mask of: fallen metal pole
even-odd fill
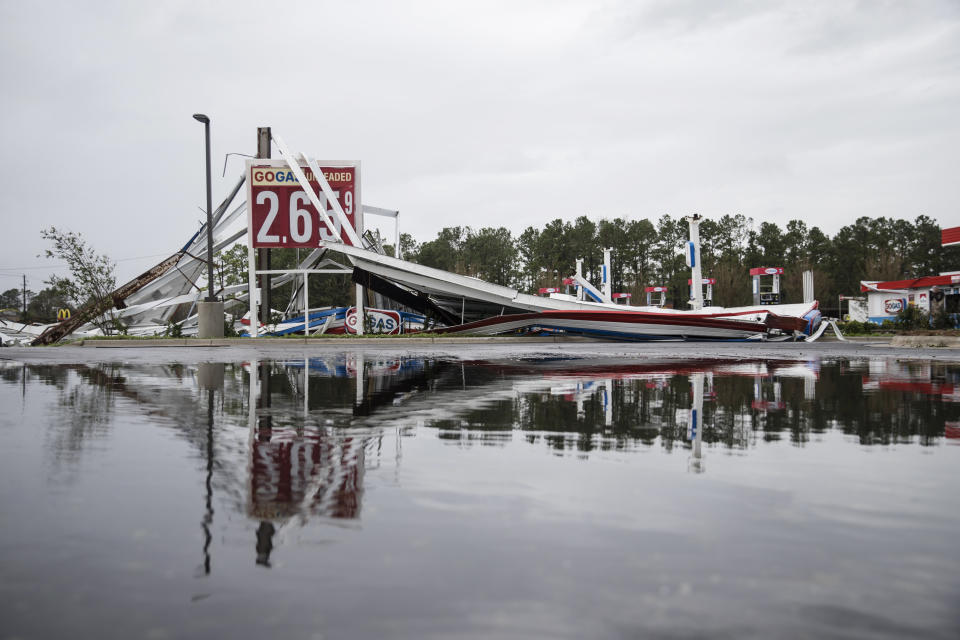
[[[84,324],[113,308],[121,309],[125,307],[125,299],[174,267],[183,256],[183,252],[178,252],[112,292],[108,298],[92,302],[80,308],[75,314],[61,322],[49,327],[39,336],[31,342],[31,346],[47,345],[55,343]]]

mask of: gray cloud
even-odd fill
[[[954,2],[894,3],[449,3],[223,3],[102,4],[98,10],[70,3],[33,6],[4,1],[0,6],[0,99],[8,151],[0,161],[4,267],[42,265],[39,228],[55,224],[84,232],[98,248],[119,259],[170,252],[196,229],[204,196],[201,127],[189,117],[198,110],[212,115],[216,195],[224,193],[243,165],[232,159],[225,179],[218,178],[225,152],[252,152],[257,125],[271,125],[295,147],[321,157],[362,159],[365,202],[402,209],[402,226],[423,241],[447,225],[523,227],[584,214],[600,217],[740,213],[781,224],[798,217],[831,233],[862,215],[909,217],[924,213],[946,224],[957,222],[960,77],[960,15]],[[120,263],[126,276],[149,264],[147,259]]]

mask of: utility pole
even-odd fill
[[[27,309],[26,286],[26,277],[24,273],[23,275],[22,301],[23,310],[22,308],[22,320],[25,321]]]
[[[271,322],[271,274],[259,274],[257,278],[257,285],[261,291],[260,299],[261,321],[265,326]],[[271,127],[257,127],[257,151],[256,158],[261,159],[271,159]],[[262,248],[257,250],[257,270],[271,270],[270,248]],[[251,317],[251,327],[255,327],[255,319]]]
[[[260,320],[266,326],[271,322],[271,274],[259,274],[257,278],[257,285],[260,291]],[[263,361],[260,365],[259,377],[261,382],[260,393],[257,399],[257,407],[270,409],[271,405],[271,389],[270,382],[271,364]],[[257,127],[257,158],[267,159],[271,158],[271,127]],[[258,437],[269,441],[272,433],[272,416],[266,415],[259,419],[257,431]],[[271,260],[270,249],[266,248],[257,249],[257,270],[271,270]],[[256,319],[251,312],[251,335],[257,335]],[[258,553],[260,544],[259,529],[258,531]],[[272,549],[272,536],[269,543]],[[265,556],[269,558],[269,549]],[[265,523],[261,522],[261,530]],[[251,369],[251,376],[255,375]]]

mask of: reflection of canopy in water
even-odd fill
[[[474,412],[483,412],[502,402],[516,403],[533,394],[573,395],[579,402],[610,389],[603,384],[619,381],[666,379],[675,376],[687,377],[695,373],[761,379],[773,377],[814,379],[817,365],[793,360],[740,360],[720,359],[693,361],[674,360],[626,362],[622,359],[565,359],[552,359],[462,361],[425,359],[415,367],[400,368],[395,375],[378,376],[376,392],[364,394],[354,414],[371,416],[370,423],[404,426],[413,423],[450,424]],[[601,398],[605,409],[602,419],[609,425],[610,398]]]

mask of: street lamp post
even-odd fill
[[[204,124],[205,130],[206,178],[207,247],[208,291],[205,304],[201,303],[198,307],[199,316],[198,337],[203,338],[223,337],[224,322],[223,307],[214,294],[213,253],[214,249],[213,238],[211,169],[210,156],[210,120],[208,116],[199,113],[192,115],[194,119]]]
[[[207,232],[207,242],[208,290],[207,301],[212,302],[216,301],[213,290],[214,285],[213,272],[213,245],[212,222],[212,198],[211,175],[210,146],[210,121],[209,117],[203,114],[194,114],[192,118],[204,124],[205,130],[206,172],[206,196]]]

